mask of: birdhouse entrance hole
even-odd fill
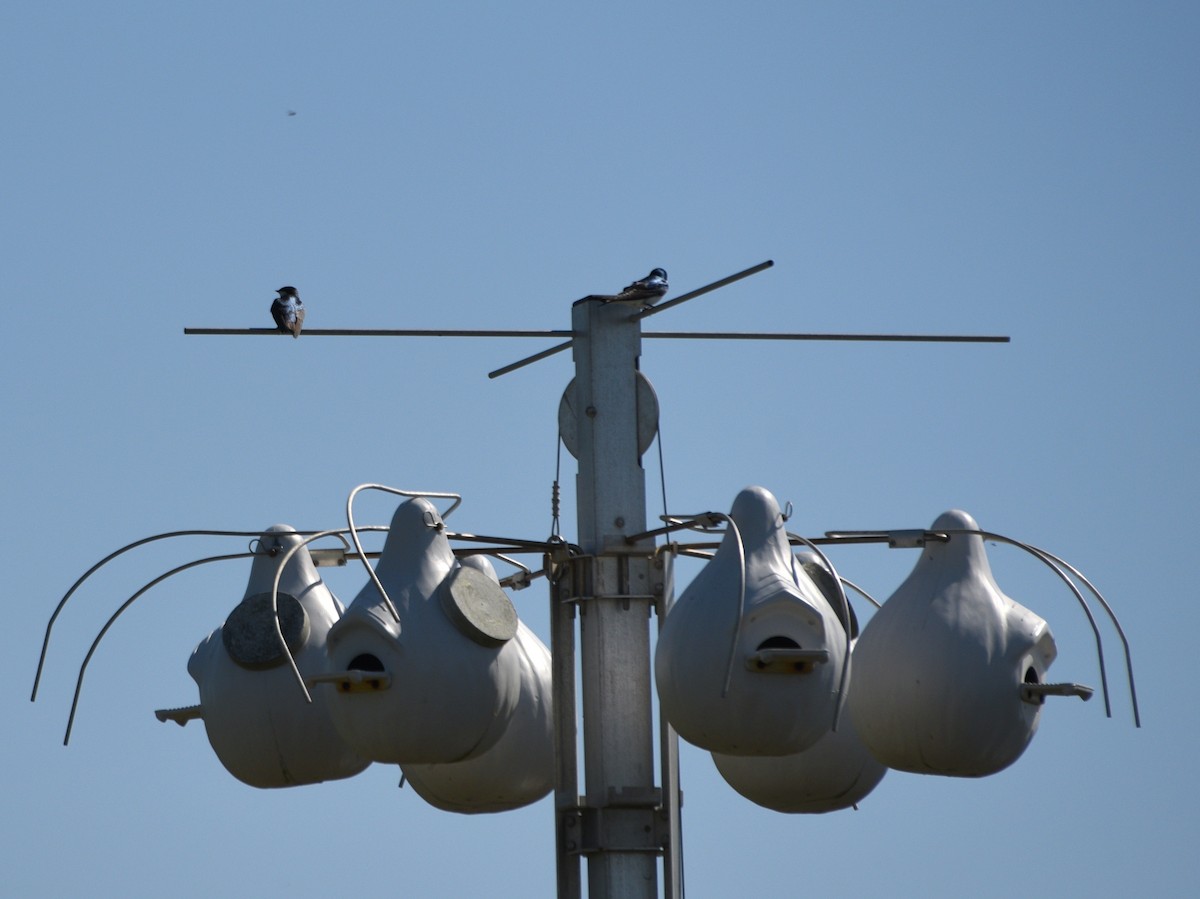
[[[373,654],[366,653],[355,656],[349,663],[348,668],[351,670],[370,672],[384,672],[385,668],[382,662]]]

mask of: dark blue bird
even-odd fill
[[[647,305],[651,304],[665,295],[668,290],[668,277],[665,269],[655,268],[645,278],[635,281],[626,287],[611,300],[615,302],[637,303]]]
[[[274,300],[271,307],[271,313],[277,327],[282,332],[291,333],[294,338],[299,338],[305,317],[305,309],[296,289],[291,286],[285,286],[278,289],[279,297]]]

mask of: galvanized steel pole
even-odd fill
[[[578,543],[587,558],[579,596],[585,797],[581,813],[588,863],[588,894],[591,899],[657,897],[658,846],[655,841],[655,814],[663,799],[654,782],[654,732],[652,723],[649,621],[654,600],[646,544],[630,546],[624,537],[646,531],[645,477],[639,455],[637,361],[640,354],[640,322],[632,320],[630,307],[587,298],[575,304],[572,317],[578,457],[577,492]]]

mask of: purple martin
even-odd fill
[[[277,290],[279,297],[274,300],[271,307],[271,313],[276,325],[281,332],[291,333],[294,338],[299,338],[305,316],[305,309],[295,287],[285,286]]]
[[[636,303],[644,305],[650,305],[665,295],[668,290],[668,277],[665,269],[655,268],[645,278],[635,281],[626,287],[612,299],[613,302]]]

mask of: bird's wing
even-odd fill
[[[271,306],[271,314],[277,328],[281,330],[288,330],[289,325],[287,319],[286,308],[280,300],[276,299]]]

